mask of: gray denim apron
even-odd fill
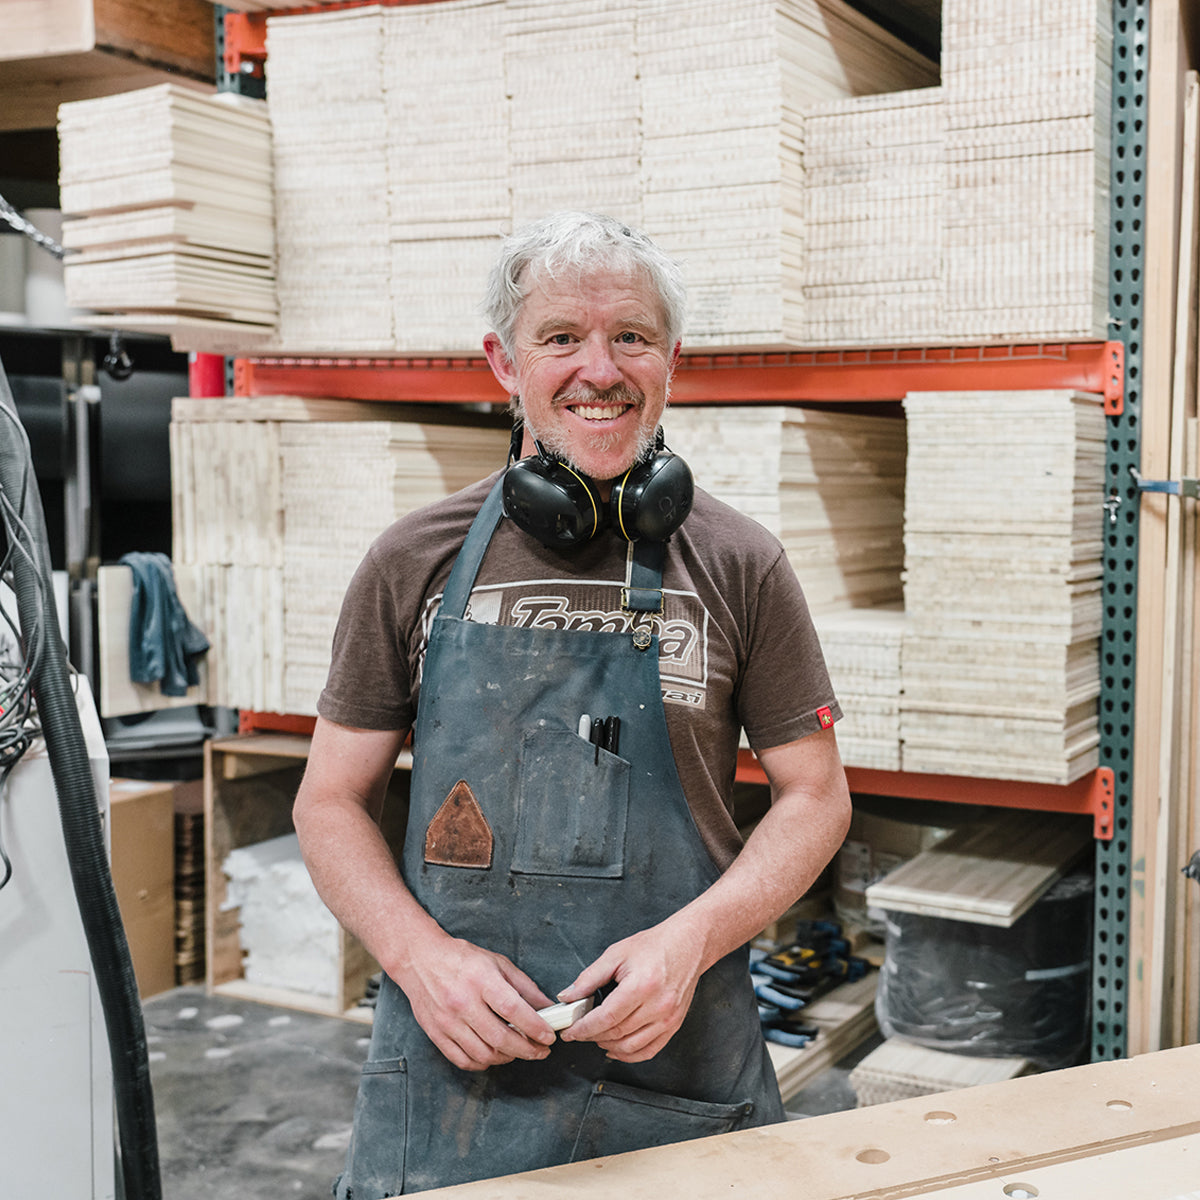
[[[614,634],[478,624],[464,619],[471,588],[501,514],[499,484],[485,502],[458,556],[430,634],[415,727],[410,813],[402,867],[407,886],[446,931],[509,957],[552,998],[612,943],[667,918],[711,885],[719,876],[694,824],[675,767],[661,698],[657,636],[650,636],[650,612],[660,610],[662,548],[639,542],[625,595],[629,629]],[[547,1059],[467,1072],[450,1065],[417,1025],[402,991],[385,975],[355,1111],[353,1138],[336,1194],[344,1200],[371,1200],[784,1120],[778,1088],[761,1034],[743,946],[703,974],[684,1024],[655,1059],[639,1064],[618,1064],[592,1043],[556,1043]],[[621,717],[619,754],[599,749],[577,734],[580,714]]]

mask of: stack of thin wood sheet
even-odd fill
[[[920,1046],[897,1037],[886,1039],[859,1062],[850,1073],[849,1078],[860,1107],[998,1082],[1031,1073],[1035,1068],[1028,1059],[1017,1057],[978,1057],[952,1053]]]
[[[205,974],[205,855],[203,794],[201,781],[177,785],[174,818],[175,871],[174,878],[175,923],[175,982],[181,986],[203,982]]]
[[[810,109],[805,124],[806,245],[803,272],[804,340],[814,344],[843,345],[866,341],[883,344],[935,342],[945,336],[943,256],[946,195],[945,108],[939,87],[825,102]]]
[[[1088,822],[1077,815],[1038,811],[996,810],[969,824],[958,827],[938,843],[915,856],[866,888],[867,905],[885,910],[1009,929],[1077,861],[1092,839]]]
[[[1103,510],[1105,420],[1100,396],[1063,390],[1022,392],[911,393],[905,400],[908,423],[904,588],[907,621],[902,654],[903,769],[1063,784],[1097,766]]]
[[[839,0],[739,0],[733,5],[660,0],[449,0],[436,4],[274,17],[268,22],[269,100],[275,130],[280,254],[306,257],[280,270],[281,339],[292,350],[474,353],[480,344],[477,301],[501,233],[559,208],[595,209],[647,228],[683,264],[693,292],[692,342],[774,345],[801,337],[802,111],[816,100],[936,82],[936,67]],[[355,84],[329,96],[316,80],[350,75]],[[366,294],[389,310],[391,327],[384,330]],[[309,244],[316,235],[326,239],[332,255]],[[374,136],[381,104],[387,136]],[[309,135],[303,114],[319,105]],[[386,242],[392,258],[372,256]],[[321,306],[336,313],[321,326]]]
[[[901,598],[905,456],[905,423],[899,419],[780,406],[708,405],[670,408],[665,421],[668,446],[687,460],[699,486],[757,521],[780,538],[803,587],[810,610],[815,614],[893,603]]]
[[[253,399],[175,400],[171,433],[175,523],[173,556],[181,594],[214,646],[209,657],[209,703],[256,710],[312,715],[327,672],[333,632],[346,586],[371,542],[395,518],[473,483],[504,463],[509,433],[489,417],[430,410],[412,405],[259,396]]]
[[[815,622],[831,682],[845,716],[838,727],[838,744],[843,762],[849,766],[898,771],[902,767],[900,733],[901,650],[905,619],[901,604],[869,608],[857,608],[817,615]]]
[[[946,0],[942,7],[942,73],[946,110],[948,188],[945,206],[946,319],[948,332],[961,339],[1105,335],[1107,324],[1112,12],[1109,0],[1066,0],[1049,5],[1040,0]]]
[[[684,0],[648,0],[638,7],[638,65],[642,83],[642,186],[646,227],[667,252],[684,262],[691,301],[687,339],[692,345],[797,343],[806,337],[802,288],[805,253],[805,112],[821,100],[936,82],[936,68],[844,4],[801,0],[738,0],[734,3],[697,4]]]
[[[233,95],[206,96],[172,83],[60,106],[58,123],[63,242],[69,253],[63,269],[69,305],[102,314],[99,323],[116,328],[175,334],[203,343],[209,336],[246,346],[268,343],[276,322],[275,268],[270,128],[265,103]]]
[[[510,104],[510,173],[513,223],[517,226],[562,208],[602,211],[637,226],[642,223],[639,169],[641,108],[636,47],[637,0],[508,0],[504,7],[503,61]]]
[[[269,105],[274,141],[280,342],[289,351],[320,350],[365,351],[390,349],[393,341],[387,171],[388,126],[383,89],[383,18],[377,6],[268,21]]]
[[[506,6],[502,0],[445,0],[436,4],[403,5],[387,11],[383,20],[383,80],[387,133],[387,230],[391,254],[390,291],[379,295],[391,305],[396,350],[446,351],[480,347],[486,329],[478,309],[485,278],[498,250],[497,236],[511,229],[509,103],[506,87],[506,55],[498,51],[505,43]],[[537,135],[549,142],[562,127],[542,122]]]

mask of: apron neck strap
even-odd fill
[[[479,511],[470,528],[455,562],[443,593],[439,614],[460,619],[464,616],[474,582],[493,535],[503,515],[502,490],[503,474],[501,474]]]
[[[622,608],[628,612],[662,614],[663,608],[662,574],[666,548],[666,542],[640,540],[629,544],[626,569],[626,584],[622,592]]]

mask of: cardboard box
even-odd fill
[[[145,998],[175,987],[174,784],[115,779],[110,782],[110,816],[112,872],[117,899],[131,952],[140,995]]]

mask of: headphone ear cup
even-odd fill
[[[511,464],[505,472],[502,488],[503,512],[521,528],[549,548],[562,549],[581,544],[596,536],[607,524],[607,511],[593,482],[558,461],[538,456],[520,460]]]
[[[664,449],[633,468],[615,484],[610,495],[610,520],[617,532],[630,541],[644,540],[664,542],[681,526],[691,510],[694,497],[694,482],[692,474],[684,459]]]

